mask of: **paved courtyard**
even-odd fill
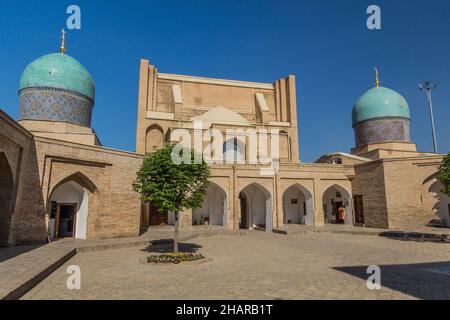
[[[82,253],[78,254],[23,297],[25,299],[186,299],[194,300],[209,299],[450,299],[450,244],[444,244],[394,240],[375,236],[306,233],[285,236],[260,232],[251,232],[247,235],[201,235],[187,242],[186,248],[203,254],[207,259],[200,262],[175,265],[155,265],[144,263],[145,257],[150,254],[141,247]],[[382,290],[368,290],[366,284],[368,265],[379,265],[381,269]],[[81,269],[81,290],[67,290],[66,285],[67,275],[66,270],[69,265],[78,265]],[[157,251],[164,247],[152,247]]]

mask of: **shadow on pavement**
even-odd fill
[[[16,257],[20,255],[34,250],[42,246],[43,246],[43,244],[41,245],[32,245],[24,246],[8,247],[0,248],[0,263],[11,259]]]
[[[429,300],[446,300],[450,299],[450,262],[436,262],[432,263],[411,264],[391,265],[380,265],[381,273],[381,287],[388,288],[420,299]],[[350,267],[335,267],[334,269],[351,275],[366,281],[372,274],[367,272],[369,266],[354,266]]]
[[[173,240],[163,240],[165,241],[153,242],[148,246],[144,249],[141,250],[143,251],[153,253],[168,253],[173,252]],[[202,246],[196,244],[188,243],[179,243],[179,252],[196,253]]]
[[[389,231],[380,233],[380,236],[395,240],[408,241],[426,242],[443,243],[450,243],[450,234],[434,234],[430,233],[412,232]]]

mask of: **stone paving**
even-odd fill
[[[145,246],[104,251],[79,253],[24,296],[23,299],[185,299],[193,300],[212,299],[443,299],[450,299],[450,244],[403,241],[364,235],[347,235],[328,233],[310,233],[287,235],[270,234],[256,231],[241,234],[199,234],[186,241],[190,249],[201,253],[208,258],[200,262],[175,265],[154,265],[143,262],[149,253],[144,250]],[[368,290],[366,284],[368,265],[380,265],[383,290]],[[78,265],[81,269],[81,290],[67,290],[66,285],[67,275],[66,270],[69,265]],[[151,247],[157,251],[165,246]]]
[[[71,258],[76,252],[75,248],[54,246],[49,245],[40,247],[32,251],[20,254],[12,258],[0,263],[0,299],[16,299],[40,282],[65,262]],[[24,248],[14,248],[3,252],[20,252]]]
[[[99,240],[77,240],[67,239],[59,240],[47,245],[25,246],[20,246],[9,248],[0,248],[0,300],[5,299],[11,300],[19,298],[44,279],[69,259],[77,253],[126,248],[142,246],[148,245],[150,240],[172,238],[174,232],[169,228],[157,228],[151,230],[140,237]],[[180,238],[187,240],[200,234],[210,235],[219,233],[222,234],[245,234],[245,231],[232,231],[221,228],[193,228],[182,232]]]
[[[0,248],[0,263],[11,259],[19,256],[26,253],[34,250],[44,245],[28,245],[26,246],[22,246],[10,247]]]

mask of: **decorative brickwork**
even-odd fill
[[[19,92],[20,100],[20,120],[43,120],[60,121],[90,127],[92,110],[94,103],[92,99],[79,93],[69,90],[46,87],[33,87],[24,89]]]
[[[382,118],[372,119],[356,124],[354,128],[355,134],[355,142],[357,147],[362,145],[383,142],[411,142],[410,131],[410,120],[405,118],[393,117]]]

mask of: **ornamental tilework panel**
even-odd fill
[[[357,147],[366,144],[382,142],[411,142],[410,133],[410,120],[403,118],[380,118],[378,119],[374,119],[363,122],[355,126],[355,141]]]
[[[92,99],[78,93],[67,90],[51,88],[26,88],[19,92],[20,100],[20,120],[39,120],[62,121],[84,126],[90,127],[92,110],[94,102]]]

